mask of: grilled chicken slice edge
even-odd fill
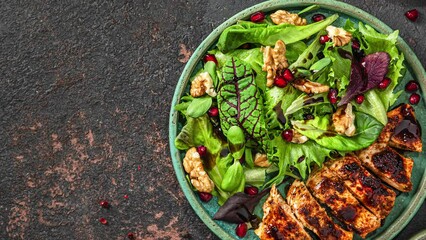
[[[353,239],[353,233],[349,231],[346,231],[336,224],[334,222],[331,217],[327,214],[326,210],[322,207],[320,205],[311,194],[303,182],[299,180],[295,180],[289,189],[286,198],[287,202],[290,206],[297,218],[305,227],[309,229],[313,232],[322,240],[349,240]]]

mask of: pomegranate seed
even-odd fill
[[[104,225],[108,224],[108,222],[105,218],[101,218],[100,217],[99,222]]]
[[[134,238],[134,234],[131,232],[130,232],[127,234],[127,238],[133,240]]]
[[[263,21],[265,18],[265,13],[264,13],[260,11],[258,12],[257,12],[251,15],[250,20],[255,23],[257,23]]]
[[[287,86],[287,82],[284,77],[285,76],[276,76],[274,80],[274,85],[280,88],[283,88]]]
[[[406,18],[413,22],[415,22],[417,19],[419,15],[419,13],[417,9],[413,9],[408,11],[405,13]]]
[[[314,22],[318,22],[324,20],[326,17],[322,14],[316,14],[312,16],[312,21]]]
[[[352,48],[356,50],[359,50],[360,48],[360,44],[358,40],[354,39],[352,41]]]
[[[246,235],[248,228],[247,229],[247,224],[245,223],[241,223],[237,225],[236,230],[236,235],[241,238],[242,238]]]
[[[207,54],[207,56],[206,54],[203,60],[205,64],[206,62],[211,61],[215,62],[216,66],[218,64],[217,60],[215,56],[216,55],[211,54]]]
[[[391,79],[390,79],[387,77],[386,77],[379,83],[378,88],[381,89],[386,89],[389,85],[391,83]]]
[[[101,207],[105,208],[109,208],[110,205],[109,204],[107,201],[101,201],[100,203]]]
[[[203,192],[199,192],[198,194],[201,201],[205,202],[209,202],[212,198],[213,197],[211,193]]]
[[[211,107],[208,111],[208,115],[211,117],[217,117],[219,115],[219,111],[217,107]]]
[[[128,199],[129,197],[127,194],[123,196],[125,199]]]
[[[330,41],[330,39],[328,35],[323,35],[321,36],[320,36],[319,40],[320,44],[324,44],[329,41]]]
[[[418,90],[419,88],[419,86],[417,82],[413,80],[410,81],[406,84],[405,89],[408,92],[414,92]]]
[[[249,195],[253,196],[258,194],[258,188],[257,188],[253,186],[247,186],[246,188],[245,186],[244,192]]]
[[[333,104],[337,103],[337,97],[338,93],[336,89],[332,88],[331,87],[328,93],[328,98],[331,104]]]
[[[362,104],[365,98],[364,95],[358,95],[357,97],[356,95],[355,101],[356,103],[361,104]]]
[[[284,130],[281,134],[282,137],[285,141],[290,142],[292,141],[293,135],[293,131],[291,130]]]
[[[409,98],[409,102],[414,105],[419,103],[420,99],[420,95],[416,93],[412,93],[410,97]]]
[[[197,151],[201,157],[205,157],[207,153],[207,148],[205,146],[201,145],[197,147]]]
[[[292,70],[286,69],[285,69],[283,74],[283,78],[287,81],[292,81],[294,80],[294,76],[292,72],[290,71]]]

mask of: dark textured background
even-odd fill
[[[224,20],[241,10],[258,2],[253,0],[231,0],[91,1],[26,1],[2,0],[0,7],[0,239],[124,239],[128,232],[133,232],[141,239],[214,239],[215,237],[193,212],[181,191],[175,178],[168,149],[168,114],[175,85],[186,61],[204,37]],[[373,14],[393,28],[401,30],[401,35],[415,51],[422,63],[426,65],[426,2],[419,0],[345,0]],[[426,209],[424,205],[416,217],[397,238],[404,239],[425,228]],[[418,8],[422,14],[418,22],[413,23],[406,20],[402,14],[410,8]],[[100,209],[98,202],[106,198],[113,206],[109,209]],[[109,223],[106,227],[98,222],[99,217],[105,217]]]

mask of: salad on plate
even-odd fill
[[[305,19],[304,14],[314,11],[319,7],[314,5],[296,13],[280,10],[267,14],[260,12],[253,14],[249,21],[239,21],[222,32],[215,46],[204,57],[203,66],[190,80],[186,93],[175,108],[182,116],[183,124],[175,140],[175,147],[182,151],[183,163],[188,181],[203,201],[215,200],[221,206],[213,218],[236,224],[236,235],[242,238],[251,227],[261,239],[278,239],[283,236],[309,240],[311,233],[322,239],[352,239],[354,232],[363,238],[380,227],[380,221],[386,217],[392,209],[396,195],[395,190],[408,193],[412,188],[410,179],[414,161],[394,149],[422,152],[422,146],[419,128],[413,107],[406,103],[391,110],[402,91],[394,91],[405,71],[403,54],[397,48],[398,30],[388,35],[380,33],[368,25],[347,20],[342,27],[332,25],[339,18],[339,14],[316,14],[310,19]],[[282,193],[276,188],[282,184],[291,185],[287,193]],[[418,85],[414,80],[410,86],[411,91],[418,91]],[[409,97],[411,105],[417,104],[421,98]],[[254,211],[263,207],[263,211]]]

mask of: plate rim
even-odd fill
[[[191,74],[201,59],[204,54],[217,40],[220,33],[227,27],[234,24],[240,19],[245,19],[255,12],[261,10],[266,12],[275,9],[287,7],[297,7],[318,4],[323,8],[345,14],[355,18],[375,28],[380,32],[388,34],[393,31],[388,25],[372,15],[350,4],[332,0],[272,0],[266,2],[260,3],[245,9],[234,15],[214,29],[201,43],[197,48],[187,63],[176,85],[171,105],[169,119],[169,144],[173,167],[180,186],[187,200],[198,216],[213,233],[220,238],[233,238],[230,234],[222,229],[210,216],[198,200],[185,175],[179,152],[174,145],[174,141],[177,135],[177,127],[178,113],[174,108],[184,91]],[[412,219],[426,197],[426,169],[425,169],[417,192],[414,194],[409,206],[403,212],[377,239],[381,239],[385,240],[394,238]],[[426,82],[426,73],[420,61],[405,41],[399,36],[397,42],[398,48],[404,53],[407,64],[411,68],[421,87],[423,96],[425,94]]]

